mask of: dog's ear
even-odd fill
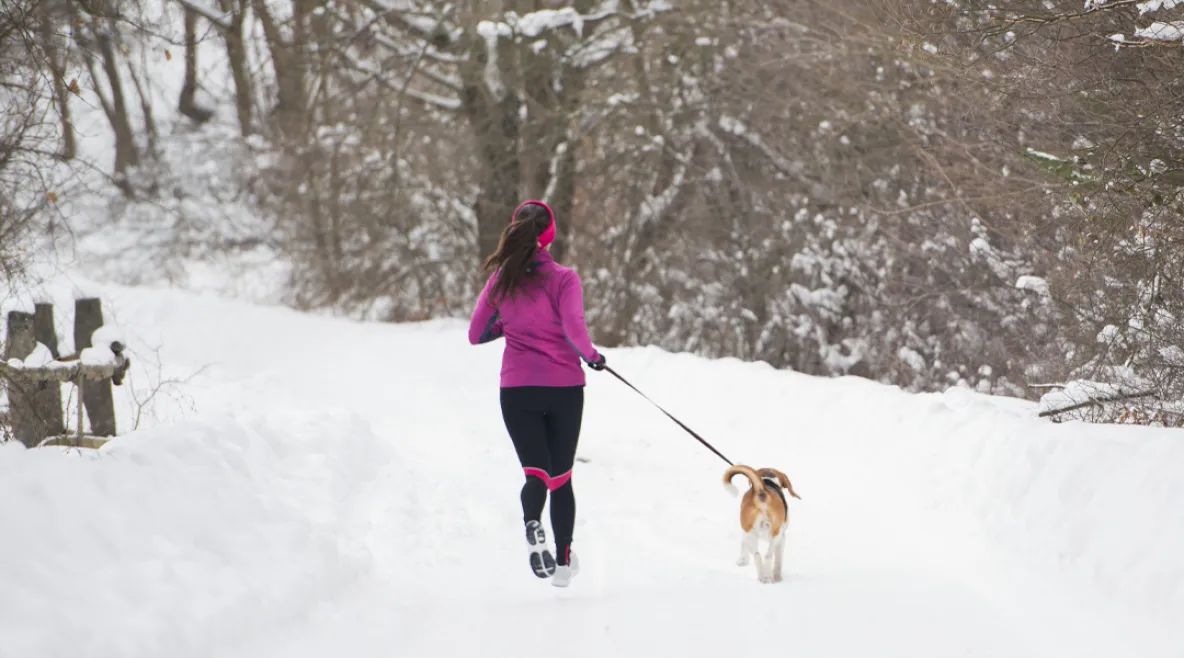
[[[777,469],[770,468],[769,470],[776,478],[780,484],[781,487],[789,491],[790,495],[800,500],[801,498],[794,491],[791,482],[785,473]]]

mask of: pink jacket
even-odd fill
[[[572,270],[556,263],[548,251],[539,249],[533,263],[540,280],[530,280],[511,295],[506,295],[496,307],[490,299],[490,291],[500,272],[495,272],[485,284],[472,315],[468,334],[470,343],[476,345],[504,337],[506,342],[503,354],[501,372],[501,387],[540,386],[561,387],[585,385],[585,374],[579,360],[591,363],[600,358],[590,339],[584,319],[582,283],[578,275]]]

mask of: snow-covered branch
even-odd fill
[[[489,21],[481,21],[477,26],[477,33],[485,41],[486,57],[484,72],[484,81],[487,89],[494,99],[499,102],[506,96],[506,90],[499,66],[499,39],[512,37],[511,28],[504,23],[500,23]]]
[[[1051,417],[1089,407],[1102,407],[1107,404],[1142,398],[1157,396],[1157,391],[1153,389],[1130,390],[1123,387],[1105,383],[1079,380],[1068,383],[1062,390],[1046,393],[1041,397],[1038,417]]]
[[[349,53],[339,50],[335,53],[348,67],[366,76],[367,81],[372,81],[396,93],[405,95],[443,110],[454,111],[459,110],[462,106],[460,99],[455,97],[448,97],[418,90],[409,85],[403,86],[398,86],[387,80],[386,74],[375,69],[366,63],[358,60]]]
[[[1170,22],[1154,22],[1150,25],[1146,27],[1137,29],[1135,32],[1136,37],[1152,41],[1169,42],[1175,43],[1178,45],[1184,45],[1184,21],[1172,21]]]
[[[1139,46],[1171,44],[1180,46],[1184,44],[1184,20],[1172,20],[1168,21],[1154,21],[1145,27],[1135,27],[1132,39],[1122,33],[1112,34],[1109,38],[1117,47],[1128,46]],[[1164,10],[1170,10],[1184,4],[1184,0],[1139,0],[1135,2],[1140,17]],[[1105,2],[1101,0],[1091,0],[1087,5],[1087,11],[1103,11],[1130,4],[1132,0],[1117,0],[1113,2]]]
[[[383,18],[386,22],[418,36],[441,48],[455,44],[464,31],[440,18],[435,18],[410,6],[400,0],[361,0],[362,4]]]
[[[747,142],[761,153],[783,174],[799,176],[803,173],[804,167],[799,163],[791,163],[774,151],[758,133],[751,131],[745,123],[728,115],[721,115],[718,120],[718,125],[720,129]]]
[[[500,21],[482,21],[482,23],[494,24],[499,32],[516,40],[546,38],[547,33],[570,27],[576,38],[584,39],[586,28],[593,28],[599,23],[620,14],[614,9],[605,9],[589,14],[581,14],[571,6],[559,9],[545,9],[532,12],[520,16],[515,12],[505,12]]]
[[[572,136],[570,130],[565,138],[557,144],[554,150],[548,166],[548,180],[543,197],[544,201],[550,203],[561,175],[560,164],[563,158],[567,153]]]
[[[462,108],[462,102],[456,98],[442,96],[408,87],[399,91],[410,97],[437,108],[450,111],[456,111]],[[388,82],[382,81],[385,86],[391,86]]]
[[[207,5],[203,0],[176,0],[182,7],[199,15],[223,32],[229,32],[234,28],[227,13],[218,11],[212,7]]]
[[[659,222],[673,204],[684,187],[686,180],[686,174],[690,164],[694,147],[692,144],[684,154],[677,154],[673,156],[677,163],[670,181],[663,190],[655,194],[646,195],[639,205],[637,213],[637,222],[640,227],[646,227],[652,224]]]
[[[404,58],[424,58],[440,64],[454,64],[464,61],[464,57],[450,53],[440,51],[422,37],[414,35],[408,38],[409,43],[401,43],[374,28],[373,24],[382,19],[381,15],[374,17],[360,26],[354,25],[353,20],[335,8],[327,7],[326,13],[348,26],[354,36],[348,40],[365,40],[381,46]],[[425,69],[421,71],[439,77],[438,82],[459,89],[460,83],[453,77]]]

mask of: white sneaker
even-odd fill
[[[566,565],[558,565],[555,571],[551,578],[551,584],[555,587],[565,587],[569,586],[573,574],[570,566]]]
[[[565,587],[569,586],[572,578],[579,573],[579,563],[575,552],[569,554],[569,565],[557,565],[555,571],[551,578],[551,584],[555,587]]]

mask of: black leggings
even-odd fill
[[[503,419],[526,477],[521,496],[524,523],[539,521],[549,490],[551,498],[550,517],[557,552],[556,562],[561,565],[567,564],[573,532],[575,515],[575,501],[571,477],[581,426],[584,397],[584,387],[550,387],[528,386],[501,389],[500,397]]]

